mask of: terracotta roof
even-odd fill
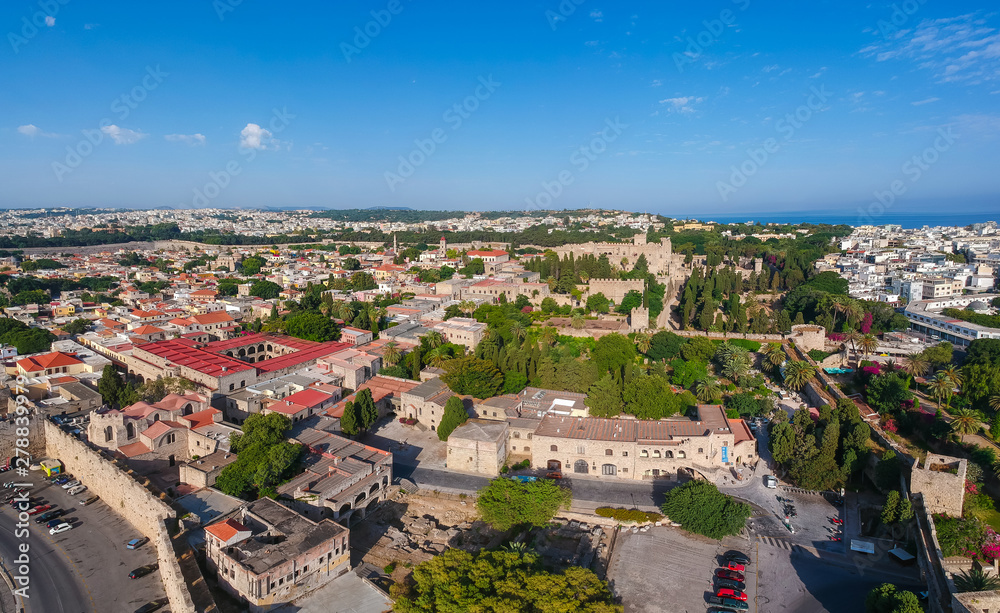
[[[308,407],[299,404],[291,403],[285,400],[271,404],[265,407],[266,410],[281,413],[287,415],[293,415],[308,410]]]
[[[504,251],[498,250],[476,250],[467,252],[467,255],[472,257],[493,256],[508,255],[508,253]]]
[[[222,541],[227,542],[234,537],[240,532],[246,532],[250,530],[238,521],[234,519],[227,519],[227,520],[206,527],[206,531]]]
[[[285,397],[286,402],[298,404],[307,407],[314,407],[328,401],[334,397],[332,395],[315,389],[306,389]]]
[[[139,335],[148,335],[162,333],[165,331],[155,326],[149,325],[144,325],[132,330],[133,333]]]
[[[221,410],[210,408],[205,410],[190,414],[179,419],[188,422],[190,429],[194,430],[215,423],[214,416],[221,414]]]
[[[165,420],[160,420],[155,422],[148,428],[141,433],[151,439],[155,439],[173,429],[182,429],[185,427],[181,423]]]
[[[25,372],[33,372],[40,371],[51,368],[64,367],[82,364],[84,363],[73,355],[61,352],[53,352],[51,353],[25,358],[17,362],[18,367],[22,368]]]
[[[125,456],[126,458],[130,458],[147,453],[151,451],[144,443],[138,442],[118,447],[118,452]]]
[[[190,318],[191,319],[196,322],[203,325],[208,324],[231,322],[235,320],[225,311],[216,311],[211,313],[196,315]]]

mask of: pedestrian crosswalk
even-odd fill
[[[779,548],[791,551],[807,551],[804,547],[790,542],[787,540],[782,538],[762,536],[758,536],[758,541],[763,545]]]

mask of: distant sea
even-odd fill
[[[743,223],[749,221],[761,223],[808,223],[857,226],[862,225],[882,225],[893,224],[908,228],[921,228],[925,226],[962,226],[989,221],[996,221],[1000,224],[1000,212],[992,213],[946,213],[893,211],[877,216],[868,217],[855,213],[851,214],[843,211],[830,211],[809,213],[777,212],[756,214],[697,216],[700,221],[712,221],[720,223]],[[668,216],[683,218],[680,214],[673,214]]]

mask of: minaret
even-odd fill
[[[398,248],[397,237],[396,233],[394,233],[393,240],[393,252],[398,255]]]

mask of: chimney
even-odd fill
[[[228,372],[228,368],[227,366],[223,366],[222,368],[222,372],[224,373]]]

